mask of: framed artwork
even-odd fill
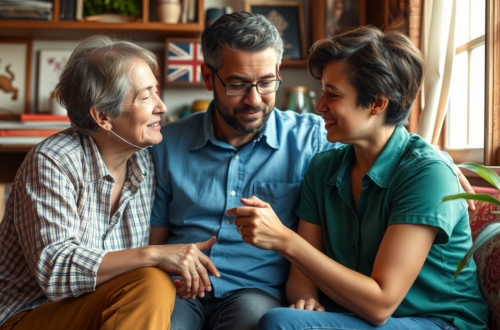
[[[201,43],[200,39],[166,39],[165,64],[165,69],[164,78],[165,85],[204,86],[201,70],[201,66],[203,63],[203,57]]]
[[[301,2],[285,1],[275,1],[271,2],[267,1],[245,1],[245,11],[266,16],[275,26],[281,35],[284,41],[284,50],[283,59],[303,59],[307,55],[306,50],[303,13]]]
[[[59,75],[60,71],[66,64],[73,50],[40,50],[39,56],[37,100],[37,112],[50,112],[50,101],[51,95],[55,88],[59,80]]]
[[[311,2],[311,39],[312,43],[318,40],[332,37],[347,31],[352,28],[366,25],[366,0],[317,0]]]
[[[25,113],[29,112],[30,100],[31,76],[32,50],[32,40],[0,40],[0,113],[13,114]]]
[[[408,35],[409,34],[408,17],[408,5],[409,0],[389,0],[388,9],[388,30],[397,30],[404,33]]]

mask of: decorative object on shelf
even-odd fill
[[[50,104],[50,113],[54,115],[67,116],[67,112],[65,108],[58,102],[57,97],[57,91],[55,90],[51,93]]]
[[[389,5],[388,12],[388,25],[387,30],[397,30],[404,33],[408,35],[409,31],[408,20],[408,0],[389,0],[388,7]]]
[[[118,23],[123,22],[138,22],[142,21],[142,19],[134,17],[122,15],[114,14],[103,14],[101,15],[95,15],[82,18],[83,23],[84,22],[114,22]]]
[[[273,2],[265,1],[245,1],[245,10],[249,12],[266,16],[276,27],[282,36],[284,41],[284,45],[285,51],[283,55],[283,59],[300,59],[306,57],[306,52],[304,24],[302,5],[300,2],[286,1]]]
[[[193,22],[197,21],[197,0],[182,0],[180,22],[182,23],[186,23]]]
[[[181,5],[180,0],[158,0],[156,9],[158,18],[161,22],[165,23],[174,24],[178,23],[180,18],[181,12]]]
[[[233,11],[232,7],[228,6],[227,6],[223,8],[210,8],[206,10],[205,19],[205,27],[208,28],[216,20],[221,16],[225,14],[229,14],[233,13]]]
[[[31,40],[0,40],[0,113],[9,113],[14,114],[18,113],[29,112],[31,77],[31,64],[32,44]]]
[[[142,16],[142,0],[84,0],[83,5],[83,17],[106,14],[115,14],[132,17],[139,18]]]
[[[210,103],[210,100],[194,100],[192,105],[191,108],[191,113],[202,112],[203,112],[207,110]]]
[[[10,0],[0,0],[0,20],[52,20],[52,10],[53,4],[54,3],[50,2],[27,0],[18,0],[14,1]]]
[[[307,87],[301,86],[297,86],[293,87],[289,87],[285,88],[285,96],[282,109],[285,110],[292,110],[298,113],[316,113],[314,109],[316,102],[316,94],[314,91],[310,91]]]
[[[43,113],[51,111],[50,98],[59,80],[59,72],[66,64],[73,50],[40,50],[39,58],[37,92],[37,111]]]
[[[201,66],[203,63],[203,57],[201,43],[198,39],[166,39],[166,49],[165,84],[168,85],[185,85],[202,86],[204,85],[201,71]]]
[[[327,0],[326,5],[325,18],[326,22],[325,26],[326,32],[326,37],[330,38],[334,36],[345,32],[352,28],[360,26],[361,19],[360,16],[360,0]]]

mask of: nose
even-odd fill
[[[262,102],[262,98],[260,94],[257,91],[256,86],[252,86],[250,90],[244,97],[244,103],[252,107],[257,107]]]
[[[315,106],[315,111],[319,113],[326,112],[328,109],[326,105],[323,100],[324,98],[324,93],[322,93],[322,94]]]
[[[168,110],[166,106],[163,102],[160,96],[155,94],[157,99],[156,102],[153,113],[156,114],[161,114],[159,115],[166,113]]]

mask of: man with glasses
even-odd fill
[[[272,251],[260,250],[245,243],[233,223],[233,218],[224,215],[229,208],[242,205],[239,199],[255,196],[269,203],[286,226],[296,230],[298,219],[293,210],[298,203],[301,183],[308,164],[313,155],[332,146],[326,141],[322,118],[315,115],[300,115],[290,111],[284,112],[274,108],[276,94],[281,82],[279,70],[283,49],[283,42],[276,28],[263,16],[246,13],[233,13],[221,17],[202,34],[202,42],[205,64],[201,67],[206,88],[215,95],[206,113],[198,113],[162,127],[163,141],[151,149],[157,172],[157,187],[151,222],[150,244],[187,244],[217,237],[217,243],[204,253],[211,258],[220,273],[220,278],[210,276],[212,287],[205,288],[199,279],[207,271],[200,266],[191,270],[191,277],[176,281],[178,293],[171,321],[173,330],[226,330],[253,330],[261,316],[270,309],[286,305],[285,287],[290,265],[284,257]]]

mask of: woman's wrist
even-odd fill
[[[285,256],[290,254],[292,250],[293,245],[297,243],[296,242],[297,234],[292,230],[286,227],[285,226],[285,230],[279,243],[274,250],[279,253]]]
[[[148,267],[156,267],[158,263],[157,261],[158,259],[158,249],[153,245],[149,245],[151,246],[147,246],[140,248],[141,252],[141,259],[146,263]]]

